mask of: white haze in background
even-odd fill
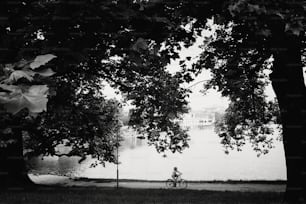
[[[203,70],[194,80],[194,82],[182,84],[186,88],[190,88],[192,92],[187,100],[188,100],[191,110],[196,111],[202,110],[206,108],[216,108],[224,110],[228,107],[229,101],[226,97],[222,97],[220,93],[215,90],[210,90],[204,95],[201,91],[206,80],[212,79],[211,72],[207,70]],[[191,61],[186,61],[187,66],[191,66],[195,62],[197,61],[199,57],[202,50],[201,46],[203,46],[204,38],[212,35],[215,26],[211,26],[212,31],[204,30],[201,37],[197,37],[196,41],[192,47],[186,48],[183,46],[179,53],[180,59],[176,60],[172,60],[170,64],[167,67],[168,71],[173,74],[180,70],[179,61],[187,57],[191,57]],[[105,84],[105,88],[103,91],[107,98],[115,98],[120,101],[124,100],[121,95],[114,93],[119,90],[113,90],[106,82]],[[268,100],[272,100],[276,97],[272,87],[270,83],[266,88],[265,92]],[[127,110],[133,107],[129,104],[125,104],[124,109]],[[207,23],[212,25],[212,19]],[[188,30],[188,24],[185,29]],[[269,74],[269,71],[266,73]],[[306,79],[305,82],[306,85]]]
[[[191,88],[192,92],[188,100],[191,110],[201,110],[205,108],[217,107],[225,110],[229,103],[228,98],[222,97],[220,93],[214,90],[210,90],[206,95],[200,92],[203,88],[203,83],[198,82],[207,80],[211,78],[210,72],[204,69],[201,74],[192,82],[188,84],[187,83],[183,85],[186,89],[187,87],[194,86]],[[193,58],[188,62],[186,62],[187,66],[191,66],[192,63],[196,62],[199,57],[202,50],[200,47],[203,43],[204,37],[212,34],[208,31],[202,31],[202,37],[198,37],[194,45],[188,48],[183,47],[179,54],[182,60],[189,56]],[[116,90],[111,87],[106,83],[103,92],[107,99],[114,98],[120,101],[124,100],[120,94],[116,94]],[[179,63],[180,59],[178,60],[172,60],[170,64],[167,67],[168,71],[173,74],[178,71],[180,71]],[[123,109],[127,109],[131,108],[131,104],[126,104]],[[196,82],[198,85],[193,86]]]
[[[127,134],[124,138],[124,142],[119,150],[119,178],[124,179],[135,179],[164,180],[170,177],[173,167],[176,166],[183,172],[183,179],[192,180],[286,180],[286,169],[283,143],[280,141],[274,141],[275,148],[271,149],[269,154],[257,157],[257,153],[253,151],[249,143],[246,145],[242,152],[231,151],[229,155],[225,154],[218,136],[214,131],[213,126],[201,130],[192,128],[189,132],[190,138],[190,148],[186,149],[183,154],[169,154],[165,157],[157,153],[154,147],[148,147],[145,141],[137,139],[136,134],[124,127],[123,134]],[[191,87],[192,92],[188,98],[190,109],[194,112],[209,108],[217,108],[218,111],[226,109],[229,103],[228,99],[221,96],[221,94],[214,90],[209,91],[205,96],[199,91],[203,89],[203,82],[211,78],[210,72],[204,69],[201,74],[191,84],[182,84],[186,88]],[[87,160],[81,164],[76,164],[72,175],[75,176],[95,178],[116,178],[117,165],[107,163],[106,167],[99,165],[95,168],[88,168],[93,160]],[[203,42],[203,37],[198,37],[195,44],[187,49],[183,48],[180,53],[181,60],[189,56],[193,58],[188,62],[189,66],[196,61],[201,52],[200,46]],[[112,88],[106,82],[102,93],[109,99],[115,98],[119,101],[123,101],[122,95]],[[180,71],[179,60],[172,61],[167,68],[171,74]],[[271,84],[265,89],[269,99],[273,99],[275,95],[272,89]],[[129,103],[122,108],[126,111],[132,107]],[[203,36],[211,35],[208,31],[203,31]],[[273,136],[277,137],[277,133]],[[68,163],[63,160],[63,163]],[[60,164],[62,164],[56,160]]]

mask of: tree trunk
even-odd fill
[[[0,190],[19,190],[27,188],[31,188],[35,186],[33,182],[30,179],[27,173],[27,170],[23,155],[23,142],[22,137],[21,130],[15,130],[13,138],[16,142],[12,144],[10,144],[5,148],[0,148]]]
[[[305,153],[305,144],[306,138],[305,124],[306,92],[304,83],[301,56],[301,41],[297,36],[286,34],[279,38],[274,45],[278,45],[273,50],[274,61],[273,66],[273,72],[270,76],[273,88],[276,94],[281,112],[281,118],[283,129],[283,139],[285,152],[287,171],[287,179],[286,200],[297,200],[301,198],[306,189],[305,170],[305,164],[306,160]]]

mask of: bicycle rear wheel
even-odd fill
[[[186,180],[181,180],[179,183],[180,188],[187,188],[188,184]]]
[[[169,188],[173,188],[174,186],[174,181],[172,179],[168,179],[166,182],[166,187]]]

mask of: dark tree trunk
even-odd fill
[[[21,130],[15,130],[13,138],[16,142],[7,146],[7,148],[1,148],[0,151],[0,190],[9,190],[31,188],[35,186],[33,182],[30,179],[27,173],[27,169],[23,155],[23,146]]]
[[[306,189],[305,170],[305,143],[306,139],[305,122],[306,92],[304,83],[301,56],[301,41],[297,36],[286,34],[284,34],[276,40],[274,45],[276,45],[273,50],[274,61],[273,66],[273,72],[270,76],[273,88],[276,94],[281,112],[281,118],[283,129],[283,139],[285,152],[287,171],[287,179],[286,200],[297,200],[301,198]]]
[[[17,129],[14,130],[14,134],[13,138],[5,138],[5,135],[1,135],[1,130],[0,135],[1,139],[15,139],[16,143],[8,145],[8,148],[0,147],[0,190],[15,189],[33,186],[33,182],[29,179],[26,168],[25,163],[23,156],[23,145],[21,131]],[[0,26],[0,37],[1,35],[0,44],[0,64],[11,63],[15,61],[16,57],[20,48],[17,43],[16,39],[8,34],[2,26],[6,25],[4,24]],[[7,8],[8,1],[0,1],[0,11],[1,15],[5,20],[8,16],[8,6]],[[0,125],[3,129],[4,124],[0,121],[1,123]],[[0,111],[0,118],[2,115]]]

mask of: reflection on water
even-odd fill
[[[68,157],[65,156],[61,157],[43,157],[45,158],[40,157],[34,158],[29,161],[28,162],[28,167],[30,168],[30,172],[32,173],[45,174],[64,175],[69,176],[77,176],[77,172],[79,172],[82,167],[78,162],[80,158],[78,157]]]
[[[86,170],[94,160],[90,159],[87,160],[85,165],[83,161],[83,163],[79,164],[80,157],[68,157],[64,156],[60,157],[54,157],[49,156],[47,157],[37,157],[33,158],[27,162],[28,167],[31,173],[38,174],[53,174],[57,175],[76,176],[81,176],[79,175],[85,168]],[[127,150],[132,150],[139,147],[146,145],[146,140],[137,138],[137,133],[130,129],[124,127],[123,134],[124,132],[123,138],[125,139],[121,142],[121,146],[119,149],[119,153],[124,152]]]
[[[145,140],[137,138],[137,135],[131,130],[125,130],[124,140],[119,152],[119,158],[120,162],[119,169],[120,178],[129,179],[163,180],[169,177],[174,166],[177,166],[183,173],[184,178],[190,180],[238,180],[242,179],[247,180],[271,180],[286,179],[284,151],[282,143],[278,141],[275,142],[275,148],[271,150],[269,154],[257,157],[255,152],[252,151],[250,146],[245,147],[242,152],[232,152],[228,155],[225,154],[220,144],[220,140],[211,126],[202,129],[194,128],[189,131],[191,136],[190,147],[181,154],[177,153],[175,154],[169,153],[164,157],[156,152],[154,147],[148,147]],[[80,164],[78,162],[78,158],[68,158],[64,157],[60,158],[49,158],[42,160],[36,159],[31,161],[32,167],[32,171],[38,173],[50,173],[73,176],[78,176],[94,178],[116,178],[116,165],[107,163],[105,169],[102,165],[95,168],[88,168],[93,160],[89,159]]]
[[[146,144],[146,141],[144,139],[140,139],[136,136],[139,136],[136,132],[128,128],[123,128],[125,129],[121,132],[124,132],[123,138],[125,139],[121,142],[121,147],[119,149],[120,152],[125,151],[127,149],[132,149],[140,147]]]

